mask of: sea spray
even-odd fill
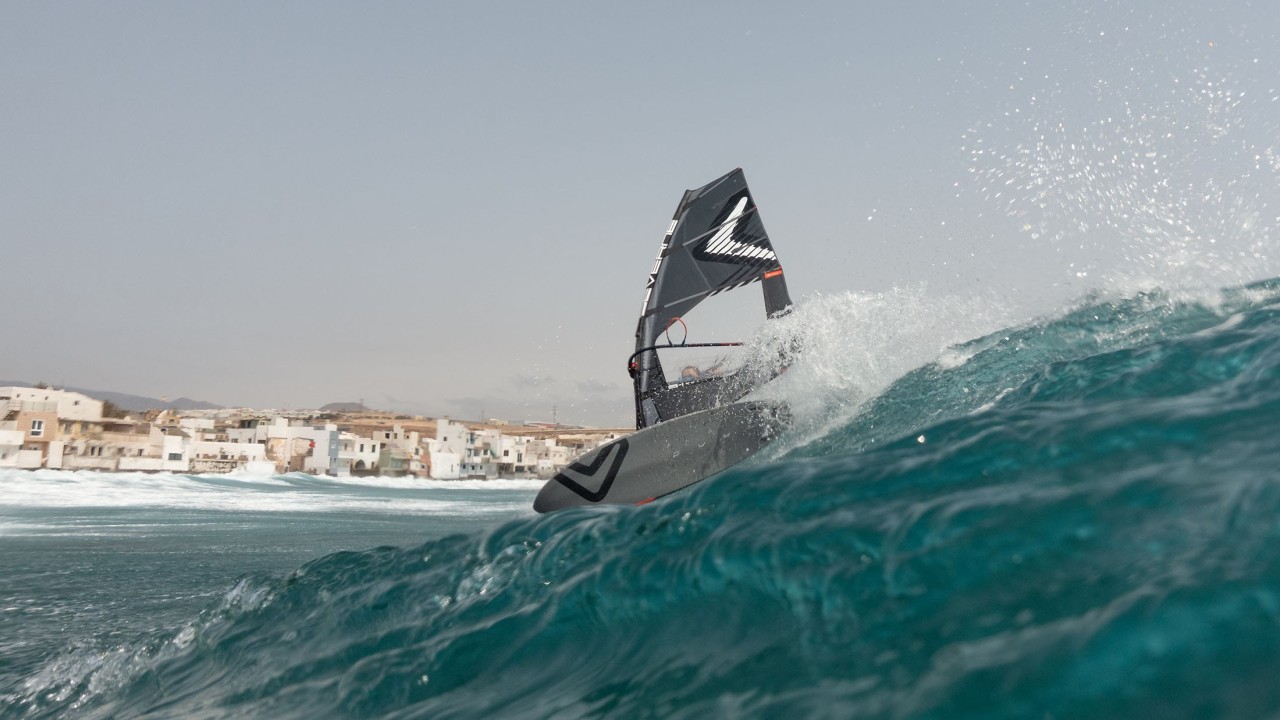
[[[1196,292],[1268,278],[1280,273],[1277,232],[1280,227],[1280,168],[1275,141],[1280,125],[1276,110],[1280,89],[1259,67],[1248,38],[1233,34],[1229,51],[1175,23],[1117,6],[1101,11],[1106,21],[1083,11],[1070,40],[1090,50],[1070,53],[1070,67],[1059,67],[1061,54],[1026,51],[1026,61],[998,115],[976,122],[962,138],[962,151],[969,155],[968,180],[961,189],[1008,218],[1010,231],[1022,234],[1024,243],[1059,258],[1058,281],[1069,287],[1105,290],[1123,298],[1155,287]],[[1135,48],[1154,46],[1163,51],[1136,53]]]
[[[891,383],[916,368],[937,361],[963,362],[956,349],[965,341],[991,332],[1009,323],[1015,314],[993,297],[936,297],[925,286],[895,288],[881,293],[844,293],[809,297],[799,304],[790,316],[765,324],[753,339],[755,344],[799,347],[798,361],[759,393],[765,397],[784,400],[791,406],[797,429],[764,455],[776,458],[826,432],[846,426],[865,404],[882,393]]]

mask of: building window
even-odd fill
[[[510,450],[508,449],[504,449],[503,454],[504,457],[509,457],[510,455]]]
[[[168,454],[168,460],[173,461],[182,461],[182,453],[178,452],[172,452]]]
[[[31,437],[39,437],[43,436],[44,426],[44,420],[36,419],[31,421],[31,426],[30,433]]]

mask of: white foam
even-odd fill
[[[483,512],[488,506],[463,499],[450,490],[492,490],[512,493],[511,502],[523,503],[525,494],[540,486],[539,481],[519,480],[475,481],[412,480],[405,478],[318,478],[307,475],[261,477],[241,475],[192,475],[43,470],[28,471],[0,469],[0,508],[162,507],[184,509],[245,512],[301,512],[368,511],[402,514],[451,514]],[[407,497],[402,491],[390,496],[380,490],[420,490]]]
[[[932,296],[923,285],[877,293],[848,293],[807,297],[788,317],[766,324],[767,338],[756,338],[753,343],[785,344],[794,341],[802,350],[786,373],[760,391],[762,397],[786,400],[793,410],[799,431],[790,445],[774,447],[772,457],[845,426],[870,401],[907,373],[931,363],[951,368],[968,361],[973,352],[954,346],[1014,324],[1015,316],[1004,304],[990,297]]]

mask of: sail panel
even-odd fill
[[[654,401],[667,391],[667,382],[656,352],[641,352],[654,346],[673,320],[683,316],[709,296],[763,280],[766,316],[775,316],[791,305],[777,255],[768,237],[741,169],[737,169],[704,186],[685,192],[677,208],[648,281],[642,313],[637,328],[635,365],[631,368],[635,381],[638,429],[671,417],[671,408],[659,409]]]
[[[655,269],[651,276],[642,316],[642,331],[637,338],[637,349],[654,344],[671,320],[685,314],[708,296],[760,280],[765,271],[778,267],[778,261],[740,168],[700,188],[686,192],[676,212],[671,229],[664,240]]]

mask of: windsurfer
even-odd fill
[[[720,377],[723,373],[723,362],[719,362],[705,369],[701,369],[694,365],[687,365],[681,371],[679,382],[687,382],[714,377]]]
[[[784,315],[791,303],[778,257],[763,226],[740,168],[698,189],[686,191],[659,248],[658,259],[647,280],[643,310],[637,324],[635,350],[626,363],[633,382],[637,432],[587,452],[548,482],[536,498],[533,509],[542,512],[578,505],[643,503],[676,491],[738,463],[778,436],[789,425],[788,405],[777,400],[746,400],[742,399],[778,374],[779,369],[754,357],[750,349],[732,358],[707,357],[710,367],[679,353],[684,349],[740,347],[743,342],[688,342],[688,325],[682,317],[706,298],[760,281],[766,319]],[[661,350],[669,359],[680,357],[686,365],[669,364],[666,373],[658,355]],[[669,331],[678,323],[684,335],[675,339]],[[673,382],[669,372],[680,367]]]

